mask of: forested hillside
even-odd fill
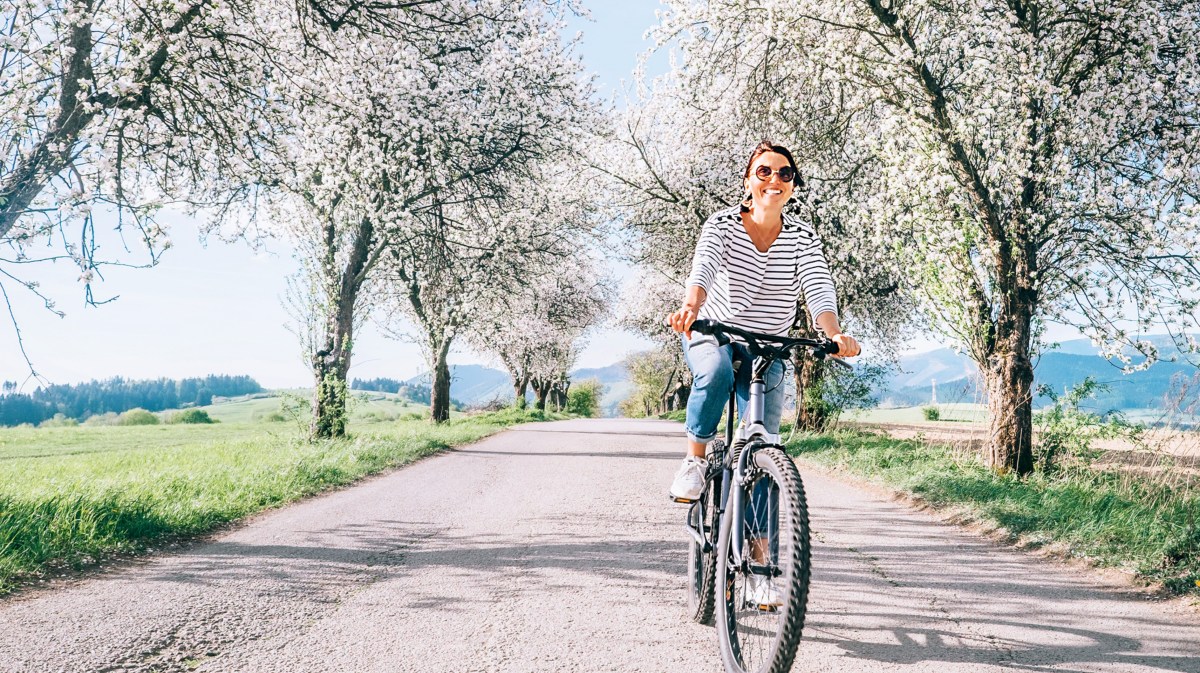
[[[426,405],[430,404],[432,392],[431,386],[427,383],[420,383],[412,381],[402,381],[384,377],[372,379],[353,379],[350,386],[352,390],[374,392],[393,393],[413,402]],[[464,406],[457,398],[457,391],[452,385],[452,392],[451,405],[456,409],[460,409]]]
[[[120,413],[137,407],[153,411],[211,404],[214,396],[228,397],[262,392],[263,388],[250,376],[210,375],[202,378],[139,380],[127,380],[120,377],[71,385],[53,385],[40,388],[29,394],[16,393],[17,384],[9,380],[0,385],[0,425],[13,426],[28,423],[36,424],[60,414],[78,420],[83,420],[93,415],[111,412]]]

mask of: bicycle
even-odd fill
[[[793,462],[788,458],[777,434],[768,433],[764,425],[765,375],[773,361],[787,359],[792,351],[802,347],[820,359],[838,352],[837,344],[828,340],[796,339],[749,332],[702,318],[691,323],[691,331],[714,336],[722,346],[729,343],[731,335],[742,338],[754,360],[746,412],[735,433],[733,418],[736,408],[735,390],[731,390],[727,409],[724,439],[713,440],[707,449],[709,466],[700,498],[691,502],[686,522],[689,535],[688,576],[688,610],[692,620],[710,625],[716,613],[723,667],[730,673],[784,673],[790,669],[804,624],[810,575],[811,544],[807,507],[802,480]],[[718,585],[724,588],[721,601],[716,600]],[[745,364],[735,359],[735,368]]]

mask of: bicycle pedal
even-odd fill
[[[691,504],[697,501],[694,499],[681,498],[668,494],[668,499],[674,502],[684,504]]]
[[[751,604],[750,604],[747,606],[762,612],[773,613],[778,612],[779,605]]]

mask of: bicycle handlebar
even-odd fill
[[[745,339],[752,352],[784,359],[787,352],[799,347],[806,348],[820,360],[829,355],[836,355],[839,350],[838,344],[832,340],[821,339],[792,338],[751,332],[735,327],[707,319],[698,319],[692,322],[689,330],[716,337],[719,344],[724,345],[730,342],[729,336],[737,336]],[[851,370],[851,365],[835,357],[832,361]],[[773,342],[770,346],[761,342]]]

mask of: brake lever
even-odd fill
[[[827,341],[827,346],[834,349],[834,352],[831,352],[825,348],[814,348],[812,352],[820,359],[827,360],[833,364],[843,368],[848,371],[853,371],[853,366],[848,363],[842,358],[836,356],[836,352],[838,347],[835,342]]]
[[[843,359],[832,355],[830,355],[825,358],[830,362],[845,369],[847,371],[853,371],[854,367]]]

